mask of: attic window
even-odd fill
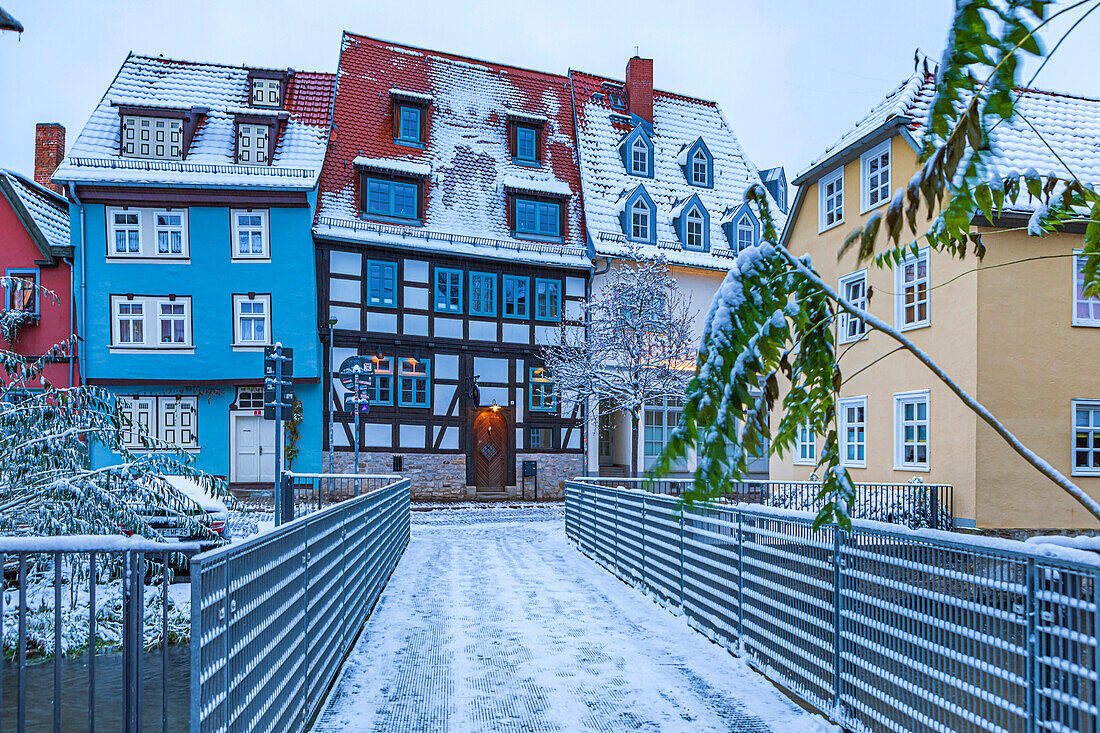
[[[753,221],[748,215],[743,215],[738,222],[737,227],[737,252],[754,246],[755,242],[755,227]]]
[[[697,150],[692,158],[692,180],[693,184],[703,186],[709,185],[709,168],[707,156],[702,150]]]
[[[626,106],[624,96],[618,93],[609,93],[608,96],[610,104],[614,109],[621,110],[625,110]]]
[[[276,108],[281,107],[281,91],[282,83],[280,79],[262,78],[252,78],[252,105],[260,107],[267,107]]]
[[[181,160],[183,156],[183,119],[133,115],[122,115],[122,128],[121,154],[125,157],[172,160]]]
[[[650,208],[644,200],[640,198],[636,200],[631,208],[631,239],[638,241],[647,242],[651,241],[650,232],[651,223]]]
[[[238,124],[236,162],[240,164],[263,165],[269,164],[269,148],[270,126],[260,124]]]
[[[647,145],[641,137],[637,137],[632,144],[631,149],[631,172],[636,175],[648,175],[649,171],[649,150]]]
[[[697,207],[693,207],[687,215],[685,227],[685,245],[691,249],[705,249],[704,221],[704,217]]]

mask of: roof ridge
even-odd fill
[[[700,102],[711,105],[718,106],[718,101],[704,98],[698,96],[688,95],[663,89],[655,89],[654,90],[655,95],[659,94],[694,102]],[[619,85],[625,85],[625,81],[621,81],[614,78],[588,72],[583,70],[570,68],[569,73],[575,72],[581,74],[606,82],[610,82]]]
[[[455,61],[482,64],[493,67],[567,80],[568,75],[494,61],[486,59],[417,46],[352,32],[345,29],[343,32],[345,36],[369,42],[375,45],[383,45],[397,47]]]
[[[16,178],[20,182],[35,192],[53,199],[60,205],[68,207],[68,201],[65,197],[21,173],[7,168],[0,167],[0,174],[7,176]]]
[[[124,64],[131,59],[138,59],[196,66],[203,66],[227,69],[242,70],[277,71],[288,71],[295,74],[302,73],[335,75],[335,72],[298,69],[287,67],[227,63],[216,61],[202,61],[191,59],[175,58],[162,55],[153,55],[137,53],[131,51]]]

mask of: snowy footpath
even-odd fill
[[[564,511],[559,505],[534,508],[455,508],[413,513],[412,540],[345,665],[313,730],[322,733],[341,731],[733,731],[807,733],[836,730],[820,717],[805,713],[756,672],[636,590],[622,583],[568,543],[564,531]]]

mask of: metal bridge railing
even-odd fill
[[[856,501],[849,509],[850,517],[904,525],[914,528],[952,529],[954,525],[953,504],[953,486],[944,484],[902,483],[856,483]],[[721,503],[749,503],[800,511],[818,511],[823,503],[817,496],[822,486],[821,482],[761,481],[733,481],[732,491],[722,497]],[[657,494],[679,496],[693,484],[693,478],[666,478],[660,479],[605,477],[578,477],[578,481],[604,486],[638,488]]]
[[[831,526],[813,531],[813,514],[746,504],[681,506],[673,497],[572,481],[566,481],[566,532],[577,547],[626,581],[681,609],[691,624],[735,653],[747,654],[765,672],[849,729],[875,731],[1096,731],[1100,727],[1098,617],[1100,610],[1100,558],[1086,552],[928,530],[911,531],[882,523],[856,520],[850,533]]]
[[[169,731],[169,677],[168,654],[171,565],[183,554],[197,553],[201,543],[160,543],[136,537],[89,535],[46,537],[0,537],[0,566],[3,570],[0,604],[0,640],[15,636],[14,690],[0,687],[0,721],[7,720],[20,733],[27,730],[116,730],[131,733],[147,730]],[[121,698],[102,679],[97,690],[97,658],[104,653],[97,643],[101,636],[120,641],[121,654],[99,662],[113,670],[121,666]],[[36,657],[52,655],[52,683],[51,693],[46,693],[38,669],[33,676],[37,683],[28,704],[29,663]],[[68,657],[83,656],[87,673],[86,689],[75,690]],[[146,664],[145,650],[160,647],[160,664]],[[145,596],[147,589],[159,596],[160,613],[152,606],[147,608]],[[142,695],[159,687],[159,706]],[[9,615],[16,626],[14,633],[4,625]],[[76,694],[84,699],[72,705]],[[86,700],[87,712],[79,711]],[[143,719],[156,715],[156,721]]]
[[[410,495],[408,479],[396,479],[382,487],[296,519],[254,539],[197,556],[192,561],[192,629],[191,730],[195,733],[210,731],[307,731],[344,659],[409,541]]]

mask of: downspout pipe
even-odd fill
[[[68,187],[70,196],[77,206],[79,213],[79,231],[76,255],[79,260],[80,282],[80,307],[76,321],[78,342],[78,361],[80,368],[80,380],[82,385],[86,383],[86,356],[84,350],[79,345],[85,334],[86,310],[86,269],[85,224],[85,209],[76,192],[76,181],[70,181]],[[75,308],[76,302],[76,288],[74,279],[73,294]]]
[[[72,277],[75,270],[73,261],[64,257],[62,261],[69,265],[71,286],[70,287],[70,310],[69,315],[70,327],[69,325],[70,336],[75,333],[74,329],[75,315],[76,310],[75,289],[72,283]],[[74,369],[74,361],[76,357],[70,352],[68,359],[68,387],[73,387]],[[73,348],[77,350],[79,345],[78,340],[73,343]],[[78,349],[77,355],[81,353]]]

